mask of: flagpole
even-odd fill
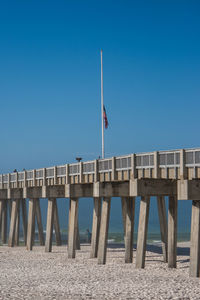
[[[103,91],[103,64],[102,49],[101,50],[101,121],[102,125],[101,123],[102,127],[102,157],[103,159],[105,155],[104,144],[104,114],[103,116],[104,112],[104,106]]]

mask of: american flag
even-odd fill
[[[103,115],[105,127],[107,130],[109,123],[108,125],[108,121],[106,111],[105,106],[103,106]]]

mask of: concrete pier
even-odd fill
[[[110,207],[112,197],[120,197],[122,202],[122,209],[125,243],[125,263],[133,263],[133,242],[135,197],[140,197],[140,208],[136,259],[135,263],[137,268],[144,268],[150,199],[152,196],[157,197],[158,212],[159,218],[164,262],[168,262],[168,268],[176,268],[177,226],[178,200],[193,200],[191,234],[190,276],[199,277],[200,229],[199,213],[200,193],[200,148],[195,149],[183,149],[171,151],[158,151],[147,153],[140,153],[85,162],[81,162],[52,167],[0,175],[0,212],[1,240],[5,244],[7,236],[7,223],[6,219],[10,215],[10,222],[8,246],[12,247],[19,244],[19,227],[21,215],[24,235],[24,241],[28,250],[32,250],[34,244],[35,228],[35,220],[37,224],[40,244],[45,246],[46,253],[52,251],[52,245],[53,225],[55,230],[56,245],[61,245],[58,208],[60,198],[69,198],[68,253],[69,258],[75,258],[76,250],[80,248],[78,217],[78,203],[81,198],[94,198],[94,203],[92,233],[90,258],[97,258],[97,264],[106,264],[107,242],[109,225]],[[48,198],[48,208],[46,226],[46,240],[44,240],[43,226],[40,208],[40,199]],[[169,198],[168,217],[168,225],[165,203],[165,197]],[[26,199],[29,199],[28,220],[26,214]],[[11,215],[7,212],[12,200]]]

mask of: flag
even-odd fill
[[[107,130],[109,123],[108,125],[108,121],[106,111],[105,106],[103,106],[103,115],[105,127]]]

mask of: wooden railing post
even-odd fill
[[[98,182],[99,180],[98,164],[98,160],[95,160],[94,163],[94,182]]]
[[[23,186],[24,188],[27,187],[27,173],[28,172],[24,171],[24,179]]]
[[[34,168],[33,173],[33,186],[36,186],[36,170]]]
[[[10,174],[8,172],[7,177],[7,187],[9,190],[10,186]]]
[[[79,183],[82,183],[83,181],[83,162],[80,162],[79,165]]]
[[[58,167],[54,166],[54,185],[58,184],[57,183],[57,168]]]
[[[136,155],[135,154],[131,154],[131,179],[133,179],[137,177],[136,174],[137,176],[136,172],[137,174],[136,165]]]
[[[70,183],[69,172],[69,164],[66,164],[66,182],[64,183],[69,184]]]
[[[16,188],[20,187],[19,186],[18,177],[18,172],[15,173],[16,183]]]
[[[160,174],[159,161],[159,153],[160,152],[156,151],[154,153],[154,178],[160,178]]]
[[[46,168],[43,168],[43,184],[41,185],[46,186]]]
[[[180,151],[180,179],[187,179],[187,175],[186,162],[186,158],[185,151],[186,150],[182,149]]]
[[[112,177],[111,175],[112,181],[116,180],[116,158],[114,157],[112,157]]]

